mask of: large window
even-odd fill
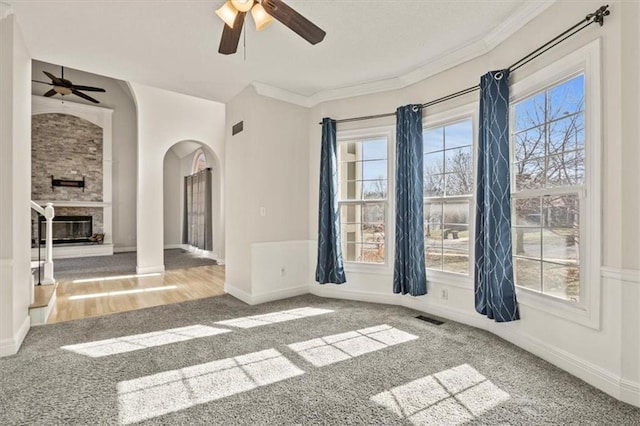
[[[474,168],[473,129],[473,122],[471,118],[426,129],[423,134],[424,144],[424,217],[426,266],[430,269],[469,275],[470,271],[470,244],[473,240],[470,224],[474,185],[473,172]]]
[[[512,215],[513,253],[516,285],[538,292],[579,303],[581,296],[581,213],[582,196],[585,192],[585,76],[581,73],[544,89],[512,104]]]
[[[387,231],[388,166],[388,136],[340,140],[338,153],[339,169],[339,199],[342,249],[344,261],[379,264],[386,263],[387,257],[386,243]]]

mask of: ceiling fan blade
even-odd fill
[[[65,86],[65,85],[62,79],[59,78],[46,71],[43,71],[44,74],[51,79],[55,86],[56,85],[61,86]]]
[[[99,103],[99,101],[85,94],[74,89],[72,89],[72,92],[73,94],[82,98],[90,101],[94,103]]]
[[[238,12],[238,13],[235,19],[233,28],[231,28],[225,24],[224,27],[219,47],[219,53],[224,54],[231,54],[236,53],[245,18],[246,12]]]
[[[72,85],[72,88],[76,90],[88,91],[97,92],[106,92],[106,90],[102,88],[93,87],[89,86],[76,85]]]
[[[50,82],[45,82],[37,80],[32,80],[32,82],[53,86],[54,84]]]
[[[263,0],[261,3],[267,13],[279,21],[313,45],[317,44],[323,40],[326,34],[324,31],[296,11],[281,0]]]
[[[48,91],[42,96],[46,97],[50,97],[56,94],[57,92],[53,89],[52,89]]]

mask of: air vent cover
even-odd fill
[[[420,315],[415,318],[437,325],[441,325],[445,322],[436,319],[421,315]]]

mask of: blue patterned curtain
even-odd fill
[[[338,181],[337,172],[336,129],[336,121],[329,118],[324,118],[322,128],[321,168],[320,173],[319,202],[318,241],[318,256],[315,280],[321,284],[331,283],[340,284],[347,282],[344,271],[341,243],[339,205],[338,207],[337,192]]]
[[[418,105],[407,105],[397,109],[396,142],[396,214],[395,237],[395,256],[393,292],[417,296],[427,294],[424,245],[423,194],[423,148],[422,107]]]
[[[508,70],[488,72],[481,78],[480,111],[476,208],[475,251],[475,305],[478,312],[498,322],[507,322],[519,319],[513,276],[509,158],[509,101]]]

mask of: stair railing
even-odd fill
[[[31,201],[31,208],[40,215],[44,216],[46,221],[45,236],[45,251],[44,276],[42,280],[40,278],[40,268],[39,271],[38,284],[51,284],[55,283],[53,257],[53,244],[52,233],[53,229],[52,225],[55,215],[55,211],[52,203],[47,203],[44,208],[33,201]],[[40,221],[38,220],[38,242],[39,258],[38,256],[39,269],[41,264],[40,257],[40,245],[41,241],[40,230]]]

